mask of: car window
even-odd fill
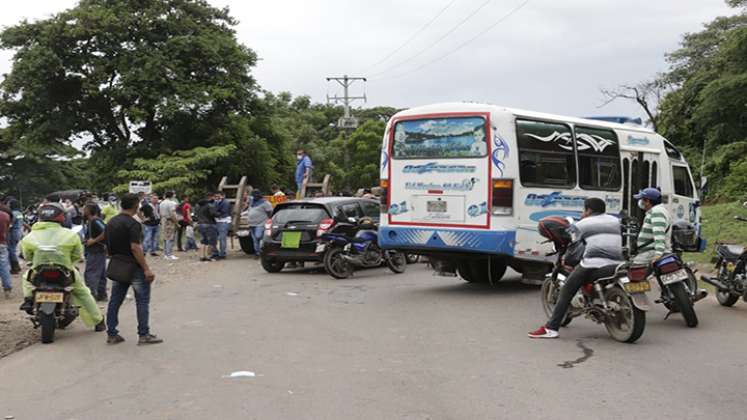
[[[342,204],[337,208],[337,212],[340,217],[347,218],[353,217],[354,218],[359,218],[363,216],[361,209],[357,202],[353,202],[351,203],[346,203]]]
[[[380,218],[380,205],[374,202],[362,201],[361,205],[365,216],[377,219]]]
[[[323,219],[329,217],[328,213],[322,206],[305,204],[295,204],[279,208],[273,216],[273,223],[283,225],[290,222],[299,223],[307,222],[306,223],[314,224],[318,223]]]

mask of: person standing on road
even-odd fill
[[[150,197],[150,201],[143,201],[141,212],[143,216],[144,236],[144,240],[143,249],[146,254],[150,253],[151,256],[158,256],[157,252],[158,250],[160,227],[160,220],[159,197],[155,192]]]
[[[623,260],[622,240],[620,220],[614,216],[606,214],[606,203],[600,198],[587,198],[584,203],[584,210],[581,220],[575,223],[570,229],[575,241],[583,240],[586,244],[582,260],[569,276],[561,291],[551,317],[545,325],[528,334],[530,338],[558,338],[558,331],[565,317],[569,306],[573,298],[582,286],[597,279],[613,275],[617,267]]]
[[[177,226],[177,215],[176,210],[177,204],[174,198],[174,192],[170,191],[165,193],[165,199],[160,204],[159,209],[164,242],[164,259],[171,260],[178,260],[178,257],[173,255],[173,248],[176,238]]]
[[[119,213],[119,210],[117,206],[117,199],[116,195],[112,194],[107,198],[107,201],[101,209],[101,213],[104,223],[108,223],[108,221]]]
[[[267,201],[259,190],[252,190],[252,199],[249,211],[248,221],[253,242],[255,255],[259,258],[260,254],[261,241],[264,235],[264,223],[272,216],[273,208],[269,201]]]
[[[6,204],[11,213],[11,225],[9,230],[7,239],[10,264],[10,270],[11,274],[19,274],[21,271],[18,254],[18,246],[23,236],[23,215],[19,201],[12,197],[8,197]]]
[[[196,214],[198,223],[198,230],[201,236],[202,252],[202,256],[201,261],[208,261],[212,260],[212,255],[214,255],[217,243],[217,231],[215,217],[216,212],[213,204],[214,194],[210,193],[207,198],[199,201]]]
[[[213,254],[213,258],[220,260],[225,259],[227,255],[227,239],[230,228],[231,220],[231,211],[229,202],[226,200],[223,192],[218,192],[215,196],[215,218],[218,235],[218,249],[217,254]]]
[[[9,235],[11,223],[10,209],[6,207],[2,206],[4,208],[0,208],[0,280],[2,283],[3,291],[6,299],[10,298],[12,287],[12,279],[10,271],[10,262],[8,248],[8,243],[7,239]]]
[[[181,202],[176,209],[178,226],[177,237],[177,248],[180,252],[184,252],[183,243],[182,239],[185,233],[187,227],[192,225],[192,221],[191,214],[192,210],[188,195],[184,194],[181,198]]]
[[[94,297],[98,301],[107,301],[107,295],[106,261],[105,230],[105,224],[100,217],[100,211],[98,206],[94,203],[90,203],[85,206],[83,211],[86,222],[86,231],[84,240],[85,250],[85,267],[84,276],[85,282]]]
[[[304,149],[298,149],[296,157],[297,159],[297,164],[295,174],[295,180],[297,187],[296,198],[298,199],[302,198],[301,194],[303,190],[302,186],[303,186],[305,180],[310,180],[313,166],[311,159],[306,153]]]
[[[140,243],[141,233],[140,224],[133,218],[138,210],[138,196],[129,193],[123,195],[120,202],[121,208],[121,213],[110,220],[106,227],[106,235],[109,254],[113,259],[117,258],[132,265],[132,276],[130,282],[113,281],[110,299],[107,310],[107,344],[117,344],[126,340],[117,331],[119,310],[125,298],[131,283],[134,293],[136,306],[138,341],[138,345],[157,344],[164,341],[158,337],[150,333],[149,322],[149,310],[151,290],[151,286],[155,278],[146,261],[144,252]]]
[[[285,197],[286,195],[279,187],[278,185],[272,185],[271,188],[271,190],[273,197]]]

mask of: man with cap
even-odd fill
[[[637,263],[650,263],[655,261],[662,257],[665,253],[671,252],[671,237],[670,233],[671,219],[668,211],[662,203],[662,193],[656,188],[645,188],[633,197],[638,201],[637,206],[646,213],[637,241],[637,254],[634,260]]]
[[[249,213],[249,218],[248,222],[250,226],[251,235],[253,240],[254,250],[256,256],[260,256],[260,249],[261,243],[264,233],[264,224],[272,215],[273,208],[270,202],[264,198],[260,190],[252,190],[252,198]]]
[[[83,255],[83,247],[79,235],[72,231],[62,226],[65,221],[65,209],[58,203],[43,204],[39,209],[39,221],[33,225],[31,232],[21,241],[21,245],[25,259],[32,262],[32,267],[26,274],[22,283],[24,302],[20,309],[31,313],[33,306],[33,286],[30,279],[35,268],[34,254],[41,247],[55,247],[64,256],[60,262],[73,274],[74,280],[72,294],[73,304],[81,307],[80,316],[84,323],[90,327],[95,327],[95,331],[104,331],[106,328],[103,317],[89,289],[85,284],[75,265]]]

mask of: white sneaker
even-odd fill
[[[168,257],[171,260],[177,260],[180,258],[174,255],[172,255]]]
[[[558,331],[549,329],[543,326],[527,335],[531,338],[544,338],[551,339],[558,338],[559,335]]]

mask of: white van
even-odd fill
[[[483,104],[453,103],[424,106],[403,111],[390,118],[386,128],[381,155],[381,185],[384,189],[379,239],[381,247],[429,256],[439,272],[450,274],[457,272],[467,281],[498,281],[509,266],[522,273],[527,281],[539,280],[549,268],[551,248],[537,232],[537,222],[548,215],[580,216],[585,198],[598,197],[606,201],[608,213],[617,214],[623,210],[640,217],[641,212],[632,196],[640,189],[650,186],[660,187],[673,221],[684,220],[699,225],[700,217],[698,197],[687,162],[672,144],[656,133],[643,127],[597,120],[560,116]]]

